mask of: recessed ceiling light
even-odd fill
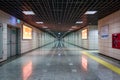
[[[50,29],[45,29],[48,31],[50,31]]]
[[[32,11],[21,11],[26,15],[34,15],[36,14]]]
[[[77,26],[72,26],[72,28],[77,28]]]
[[[69,31],[72,31],[74,29],[69,29]]]
[[[86,14],[94,14],[98,11],[88,11],[86,12],[84,13]]]
[[[66,31],[69,32],[71,31]]]
[[[47,26],[43,26],[42,28],[49,28]]]
[[[38,24],[43,24],[43,22],[35,22]]]
[[[77,21],[76,24],[80,24],[84,22],[82,21]]]

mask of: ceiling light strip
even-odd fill
[[[77,21],[76,24],[82,24],[84,22],[82,21]]]
[[[35,22],[38,24],[43,24],[43,22]]]
[[[32,11],[22,11],[22,13],[24,13],[26,15],[34,15],[36,14]]]

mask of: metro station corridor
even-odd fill
[[[55,42],[57,43],[52,43],[46,46],[31,52],[26,54],[25,55],[14,60],[10,62],[3,64],[5,65],[0,66],[0,80],[120,80],[120,75],[117,73],[113,71],[112,71],[103,65],[90,58],[90,57],[84,54],[84,52],[88,52],[90,55],[94,55],[94,57],[100,58],[108,63],[107,59],[97,54],[98,51],[94,50],[88,51],[75,46],[71,45],[67,43],[61,42]],[[116,66],[120,67],[120,66],[117,62],[115,63],[114,64],[112,60],[109,60],[109,63]],[[120,68],[119,70],[118,73],[120,70]]]
[[[0,80],[120,80],[120,0],[0,0]]]

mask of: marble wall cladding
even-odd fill
[[[100,32],[101,27],[105,25],[108,25],[109,27],[109,37],[106,39],[102,39],[99,35],[99,49],[100,53],[106,55],[120,60],[120,49],[118,49],[112,48],[112,34],[115,33],[120,33],[120,10],[118,11],[117,11],[103,18],[98,21],[98,28]]]
[[[10,25],[13,27],[19,28],[20,30],[20,39],[19,37],[20,41],[19,42],[21,43],[19,45],[21,46],[19,47],[20,49],[20,54],[24,53],[37,48],[42,46],[46,44],[54,41],[55,40],[54,37],[53,37],[50,35],[46,33],[41,31],[34,27],[22,21],[19,22],[21,23],[17,23],[17,18],[6,13],[0,10],[0,22],[3,26],[3,53],[4,51],[3,55],[3,59],[0,60],[1,61],[8,59],[7,58],[7,53],[8,55],[7,50],[7,26]],[[33,35],[31,40],[23,40],[22,37],[22,28],[23,24],[28,26],[32,28],[33,30]]]
[[[72,33],[64,38],[65,41],[79,46],[87,49],[98,49],[98,26],[94,25],[89,25],[85,27],[76,32]],[[82,34],[81,34],[83,29],[88,29],[88,38],[86,39],[82,39]]]
[[[27,24],[24,24],[30,27],[32,27],[32,39],[30,40],[25,40],[21,38],[21,53],[23,53],[31,50],[39,47],[38,43],[39,45],[38,41],[39,43],[39,41],[38,37],[39,39],[38,34],[40,31],[39,30]],[[22,29],[21,30],[22,32]],[[21,34],[22,36],[22,33]]]
[[[0,61],[5,60],[7,59],[7,24],[3,23],[3,59]]]
[[[89,31],[88,35],[89,45],[89,49],[98,49],[98,26],[93,25],[89,25]]]

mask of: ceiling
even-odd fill
[[[89,24],[93,24],[97,25],[98,18],[99,19],[100,19],[120,9],[120,0],[0,0],[0,9],[22,20],[44,31],[51,32],[49,33],[55,34],[53,33],[58,34],[59,31],[62,34],[68,32],[69,32],[80,29],[80,28],[84,27]],[[36,14],[34,15],[26,15],[21,12],[24,11],[28,11],[26,10],[31,10]],[[97,13],[93,15],[86,15],[85,12],[87,11],[97,11]],[[38,24],[35,22],[40,21],[45,22],[42,24]],[[76,24],[76,21],[82,21],[84,22],[80,24]],[[49,28],[45,29],[43,28],[43,26],[47,26]],[[77,26],[74,28],[72,28],[72,26]]]

